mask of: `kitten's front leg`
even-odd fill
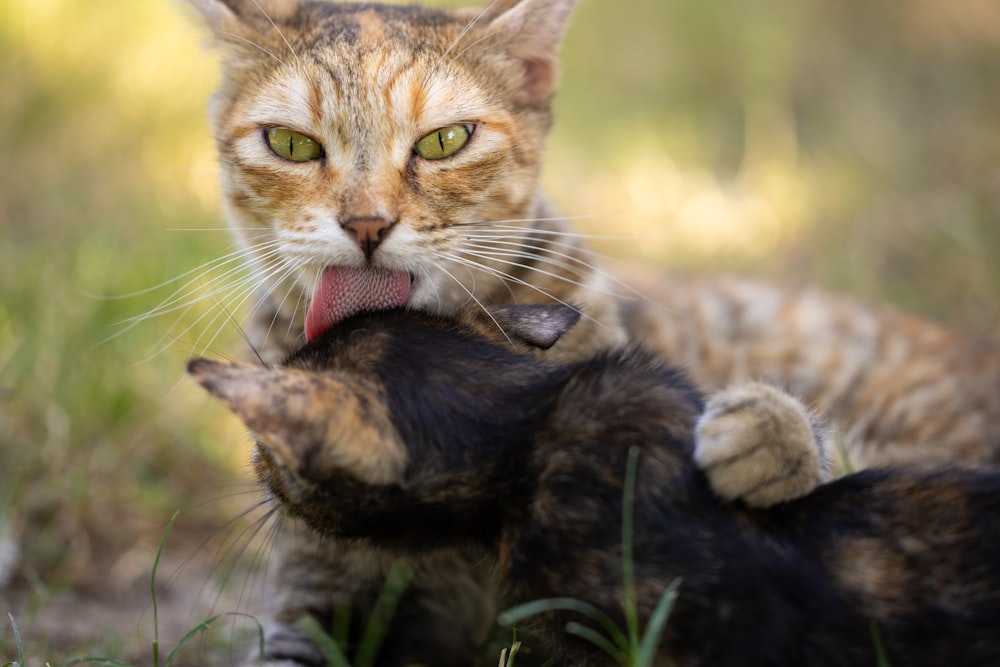
[[[695,460],[705,472],[713,489],[726,500],[743,500],[750,506],[764,507],[805,495],[830,478],[826,458],[826,433],[812,413],[797,399],[770,385],[752,381],[722,390],[711,397],[696,427]]]

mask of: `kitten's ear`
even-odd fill
[[[294,470],[307,464],[318,474],[337,471],[347,472],[368,483],[381,484],[397,481],[406,463],[406,452],[377,397],[362,389],[350,386],[328,373],[281,367],[269,368],[196,357],[188,363],[187,372],[196,381],[230,408],[286,466]]]
[[[260,60],[261,56],[278,58],[280,54],[289,48],[280,27],[296,14],[299,4],[298,0],[188,0],[196,8],[212,31],[218,44],[226,49],[227,59],[232,63],[235,57],[236,62]]]
[[[304,371],[282,368],[268,368],[233,362],[196,358],[188,362],[187,373],[212,394],[223,401],[256,434],[291,457],[296,453],[296,442],[303,440],[300,436],[325,430],[322,404],[326,401],[337,401],[344,388],[320,375],[308,379]]]
[[[492,321],[502,329],[505,334],[531,346],[541,349],[549,349],[579,321],[581,313],[578,309],[564,304],[528,304],[526,305],[490,305],[485,308]]]
[[[546,103],[555,91],[558,76],[557,50],[576,0],[501,0],[491,9],[495,16],[490,23],[489,30],[508,51],[513,56],[523,63],[525,76],[522,94],[526,103]]]

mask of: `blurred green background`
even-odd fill
[[[150,637],[147,580],[161,533],[174,509],[183,508],[164,560],[207,562],[209,570],[223,558],[200,540],[250,502],[235,485],[245,478],[246,441],[236,422],[181,378],[184,361],[193,351],[239,357],[243,344],[212,298],[130,328],[122,326],[170,297],[186,280],[156,287],[220,256],[231,247],[220,212],[216,170],[205,108],[216,78],[216,63],[187,7],[169,0],[0,0],[0,595],[21,626],[30,654],[57,662],[87,654],[143,656]],[[1000,5],[996,0],[875,0],[865,3],[824,0],[582,0],[564,44],[564,73],[545,181],[554,200],[593,234],[623,237],[600,248],[613,257],[653,262],[674,270],[741,273],[780,282],[816,284],[913,311],[1000,341]],[[201,594],[178,585],[174,594],[181,626],[202,620],[192,601]],[[0,661],[14,658],[11,629],[0,621]],[[189,293],[208,294],[200,282]]]

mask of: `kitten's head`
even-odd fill
[[[553,405],[567,376],[562,367],[541,361],[526,352],[532,348],[550,346],[579,320],[577,310],[561,305],[527,305],[464,311],[460,320],[406,310],[359,314],[338,324],[294,354],[283,366],[271,367],[195,358],[187,368],[192,377],[229,406],[256,435],[254,466],[263,485],[286,510],[305,519],[323,533],[360,536],[381,523],[372,519],[377,504],[367,487],[408,486],[455,467],[455,458],[476,460],[475,472],[489,480],[491,467],[515,466],[513,451],[530,443],[539,421]],[[456,493],[457,505],[469,507],[472,491],[441,477],[440,500]],[[498,320],[512,341],[505,340],[484,320]]]
[[[297,0],[192,0],[207,22],[223,55],[223,81],[211,107],[229,219],[272,297],[296,323],[311,302],[307,325],[310,339],[354,311],[402,306],[448,313],[471,298],[469,290],[486,299],[502,285],[492,271],[504,271],[516,260],[484,256],[477,226],[492,222],[515,224],[531,217],[537,205],[537,185],[543,141],[551,121],[549,105],[556,81],[556,47],[574,0],[496,0],[485,9],[447,11],[427,8]],[[470,261],[493,268],[472,271]]]

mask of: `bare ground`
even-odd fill
[[[137,666],[153,665],[154,615],[150,582],[158,544],[142,544],[118,553],[110,553],[92,568],[93,576],[62,589],[51,589],[22,576],[8,590],[0,591],[0,599],[7,602],[0,610],[12,613],[22,639],[26,667],[54,666],[85,657],[112,658]],[[158,563],[156,592],[160,666],[186,635],[212,616],[223,613],[262,614],[263,565],[252,549],[239,554],[235,566],[226,565],[219,553],[219,536],[215,530],[186,529],[178,524],[171,535]],[[221,618],[185,645],[171,664],[176,667],[237,665],[254,643],[253,630],[257,627],[252,619],[240,616]],[[8,619],[2,619],[0,633],[0,663],[17,659],[17,647]]]

